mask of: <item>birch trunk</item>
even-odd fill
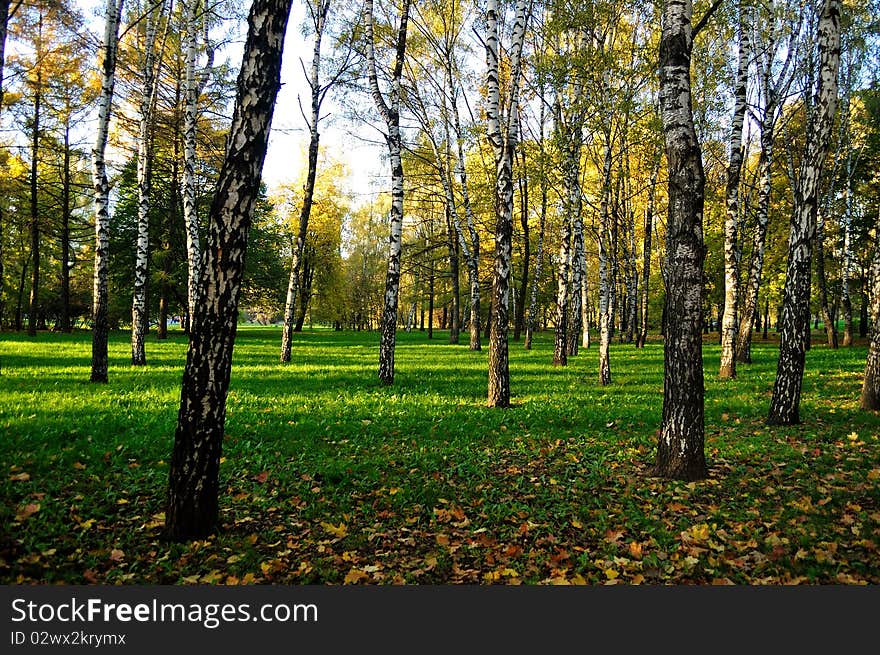
[[[815,98],[815,111],[807,127],[805,149],[793,191],[795,200],[789,240],[787,268],[780,329],[780,347],[777,371],[768,417],[769,425],[786,425],[800,423],[799,408],[809,325],[810,268],[813,242],[815,235],[819,185],[837,103],[837,78],[840,55],[840,0],[826,0],[819,20],[818,31],[819,63],[818,87]]]
[[[690,75],[693,39],[691,26],[692,8],[690,0],[665,0],[663,7],[660,52],[660,101],[669,173],[669,206],[666,243],[668,258],[667,283],[667,300],[668,306],[664,355],[664,395],[661,430],[656,457],[656,473],[662,477],[691,480],[704,478],[707,474],[704,450],[704,389],[701,326],[704,246],[702,228],[705,179],[701,152],[693,122]]]
[[[610,224],[612,150],[610,134],[605,134],[606,139],[603,168],[602,194],[600,212],[600,223],[598,237],[599,282],[599,381],[602,386],[612,383],[610,360],[610,345],[615,291],[612,267],[609,258],[609,241],[612,230]]]
[[[580,125],[575,125],[570,129],[571,137],[568,148],[569,168],[570,178],[567,183],[567,207],[570,218],[572,231],[570,296],[569,304],[570,310],[570,319],[567,331],[567,344],[566,348],[568,356],[576,356],[579,344],[582,321],[581,313],[582,305],[582,288],[585,271],[585,257],[580,179],[580,161],[583,137]]]
[[[309,5],[314,17],[315,39],[311,68],[308,80],[311,94],[311,115],[309,123],[310,138],[308,152],[308,164],[307,175],[303,190],[303,199],[296,238],[294,242],[285,306],[280,361],[289,363],[291,359],[292,336],[295,322],[294,313],[301,272],[303,251],[308,231],[308,226],[313,200],[316,177],[320,135],[318,129],[323,93],[319,80],[322,37],[330,6],[330,0],[317,0],[314,4]]]
[[[519,290],[515,297],[514,336],[514,341],[519,341],[521,334],[524,329],[526,305],[530,268],[531,248],[529,218],[529,183],[526,168],[526,152],[520,147],[521,159],[521,166],[519,179],[520,199],[520,225],[522,232],[522,252],[523,264]]]
[[[239,300],[248,232],[258,191],[276,96],[280,85],[282,49],[291,0],[253,0],[248,21],[249,28],[238,78],[236,102],[223,165],[220,171],[209,215],[210,232],[198,302],[192,323],[170,470],[165,527],[167,536],[175,540],[203,538],[215,530],[218,519],[218,477]]]
[[[539,87],[540,109],[540,134],[538,142],[539,156],[540,217],[539,232],[536,256],[535,270],[532,282],[529,306],[525,329],[524,347],[529,351],[532,347],[533,335],[537,318],[537,304],[538,284],[542,273],[544,254],[544,241],[546,222],[548,193],[545,165],[544,138],[544,128],[546,119],[543,83]]]
[[[644,348],[647,339],[648,329],[649,286],[651,267],[653,220],[656,198],[656,185],[660,166],[659,156],[652,171],[644,225],[642,284],[640,303],[640,324],[636,344],[636,348]]]
[[[199,20],[206,20],[204,15],[200,16],[199,11],[202,6],[199,0],[187,0],[185,11],[184,37],[186,41],[186,54],[184,88],[184,137],[183,208],[186,239],[188,274],[187,300],[188,326],[191,325],[193,313],[198,299],[201,259],[202,258],[196,202],[196,177],[198,100],[213,62],[213,51],[209,46],[207,51],[208,62],[201,74],[196,70],[200,27]]]
[[[850,280],[852,268],[852,221],[853,203],[852,182],[854,170],[853,163],[853,153],[850,145],[847,154],[847,164],[845,198],[845,206],[843,220],[843,229],[844,237],[841,272],[841,301],[844,325],[843,346],[851,346],[853,337],[852,304],[850,293]]]
[[[465,239],[457,212],[453,215],[462,251],[467,267],[470,298],[469,322],[470,350],[481,351],[481,340],[479,262],[480,242],[470,201],[468,181],[465,164],[464,145],[457,102],[457,87],[454,82],[451,57],[447,61],[446,71],[447,83],[451,100],[451,112],[456,139],[457,155],[456,173],[461,187],[462,199],[469,242]]]
[[[871,339],[865,367],[860,403],[862,409],[872,411],[880,410],[880,210],[875,225],[875,249],[870,274],[871,292],[870,296],[871,334]]]
[[[71,176],[71,164],[70,121],[64,124],[62,185],[61,204],[61,232],[60,236],[61,248],[61,269],[60,273],[61,283],[61,315],[59,321],[59,328],[62,333],[71,333],[70,308],[70,248],[71,244],[70,235],[70,226],[72,209],[71,194],[72,183]],[[71,116],[71,108],[68,103],[66,115]]]
[[[96,141],[92,152],[95,222],[95,252],[94,256],[92,330],[92,355],[90,381],[104,383],[108,382],[108,274],[109,252],[109,184],[106,170],[105,153],[108,135],[115,78],[118,32],[120,19],[124,0],[107,0],[105,7],[105,29],[102,46],[104,57],[101,66],[101,89],[99,97]]]
[[[132,307],[132,332],[131,336],[132,366],[146,365],[145,342],[148,327],[147,287],[148,281],[149,213],[150,207],[150,171],[152,152],[151,133],[155,88],[155,45],[158,23],[162,15],[164,2],[149,9],[146,17],[142,75],[142,95],[140,103],[140,116],[138,134],[137,169],[138,204],[137,232],[134,275],[134,285]]]
[[[725,290],[721,332],[721,359],[719,371],[719,378],[736,378],[736,358],[735,348],[738,331],[737,318],[737,310],[739,301],[738,238],[739,212],[739,192],[743,155],[743,127],[747,104],[746,90],[749,61],[749,30],[745,22],[745,8],[740,4],[739,11],[739,35],[737,72],[734,92],[735,104],[728,145],[729,158],[726,185],[726,214],[724,228],[724,270]]]
[[[368,73],[371,92],[375,104],[387,127],[386,141],[389,151],[392,180],[388,266],[386,276],[383,307],[380,329],[380,347],[378,377],[382,384],[392,385],[394,376],[394,362],[401,262],[401,246],[404,197],[404,174],[401,156],[402,142],[400,128],[401,79],[405,53],[410,0],[404,0],[397,33],[394,64],[391,73],[391,86],[387,103],[379,87],[373,29],[373,0],[367,0],[365,6],[365,27],[368,46]]]
[[[512,236],[513,191],[512,174],[513,156],[518,138],[519,89],[521,70],[521,56],[528,17],[525,0],[517,0],[510,50],[510,88],[505,112],[501,109],[499,81],[499,45],[498,0],[488,0],[486,13],[487,35],[485,44],[487,67],[487,99],[486,103],[487,135],[494,154],[496,170],[495,203],[495,255],[493,269],[493,284],[487,403],[489,407],[510,407],[510,393],[508,351],[509,306]]]
[[[815,245],[816,250],[815,255],[816,261],[817,283],[819,294],[819,307],[826,334],[827,344],[830,349],[838,349],[838,336],[836,323],[832,316],[828,298],[828,287],[825,266],[825,250],[824,245],[825,217],[827,213],[828,202],[826,202],[826,209],[818,211],[817,220],[817,227]]]

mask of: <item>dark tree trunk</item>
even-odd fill
[[[432,262],[429,277],[429,296],[428,319],[427,339],[433,339],[434,308],[435,292],[435,278],[433,270],[433,264]]]
[[[210,235],[204,258],[197,308],[194,316],[182,385],[181,400],[170,470],[165,526],[167,535],[176,540],[205,537],[218,526],[218,478],[240,292],[249,227],[258,193],[275,101],[280,84],[282,49],[291,0],[253,0],[248,21],[249,28],[237,85],[238,89],[225,159],[220,171],[209,217]]]
[[[24,293],[30,261],[29,256],[23,260],[18,289],[15,317],[15,330],[19,332],[23,330],[23,305]]]
[[[5,47],[9,14],[10,0],[0,0],[0,114],[4,105],[4,79]],[[3,263],[4,259],[3,240],[3,205],[0,201],[0,326],[2,326],[2,320],[4,312],[4,307],[5,271]]]
[[[707,474],[704,450],[704,388],[701,327],[704,249],[702,227],[705,180],[701,152],[694,126],[691,104],[690,66],[692,47],[691,4],[665,0],[663,8],[663,27],[660,45],[660,98],[669,172],[669,203],[667,241],[668,258],[667,287],[669,308],[664,356],[664,396],[661,431],[656,458],[656,473],[662,477],[691,480],[704,478]]]
[[[30,176],[30,222],[29,226],[31,247],[31,281],[28,323],[28,335],[36,336],[39,306],[40,266],[40,248],[41,244],[40,233],[38,198],[37,194],[38,188],[37,174],[38,170],[40,131],[40,114],[42,91],[41,51],[42,15],[42,9],[39,18],[37,56],[38,60],[34,90],[34,96]]]

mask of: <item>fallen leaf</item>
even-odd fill
[[[329,533],[339,538],[344,538],[347,534],[347,527],[345,523],[341,523],[337,526],[327,522],[321,522],[320,525]]]
[[[15,474],[10,476],[10,481],[28,481],[30,478],[30,474],[25,472],[21,472],[23,473]]]
[[[112,561],[121,562],[125,557],[125,552],[119,549],[112,549],[109,559]]]
[[[20,521],[25,520],[40,510],[40,503],[29,503],[19,510],[15,517],[15,520]]]
[[[356,584],[362,580],[369,579],[369,575],[363,571],[352,567],[343,580],[344,584]]]

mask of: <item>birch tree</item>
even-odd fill
[[[740,181],[743,158],[743,128],[746,111],[746,92],[749,63],[749,30],[746,24],[745,8],[741,2],[738,8],[738,40],[737,69],[734,88],[734,109],[728,144],[728,161],[726,187],[726,213],[724,226],[724,304],[722,320],[721,355],[719,378],[736,378],[736,364],[735,349],[737,334],[737,312],[739,300],[739,261]]]
[[[202,258],[196,200],[197,123],[199,98],[208,80],[208,76],[213,65],[214,51],[207,37],[207,11],[200,0],[186,0],[184,7],[184,36],[186,47],[185,62],[183,128],[184,162],[182,188],[183,210],[186,235],[187,263],[188,269],[187,306],[188,326],[196,306],[200,273],[200,262]],[[207,64],[201,71],[197,70],[200,33],[205,35],[203,39],[207,57]]]
[[[393,384],[397,318],[401,268],[402,227],[404,204],[404,173],[401,156],[402,140],[400,124],[401,83],[406,47],[410,0],[403,0],[396,34],[393,63],[390,70],[389,90],[386,98],[379,86],[378,69],[374,31],[373,0],[365,0],[365,26],[367,45],[367,59],[369,84],[373,101],[387,128],[385,138],[389,153],[391,168],[391,209],[389,215],[390,230],[388,258],[383,307],[380,329],[380,347],[378,377],[382,384],[389,385]]]
[[[108,379],[108,271],[109,249],[109,183],[107,175],[105,157],[115,79],[119,26],[124,0],[107,0],[104,11],[105,29],[102,45],[103,55],[100,70],[101,89],[98,102],[98,115],[96,141],[92,153],[92,169],[94,200],[95,247],[93,280],[92,341],[91,382],[107,383]]]
[[[138,204],[137,233],[132,310],[132,332],[131,337],[132,365],[146,365],[145,340],[148,329],[147,288],[150,196],[150,170],[152,154],[152,119],[155,103],[156,81],[155,61],[157,28],[164,12],[164,0],[156,4],[148,6],[146,12],[141,74],[142,80],[139,122],[137,140],[137,170]]]
[[[752,113],[760,129],[760,150],[758,164],[758,193],[755,224],[752,234],[751,257],[745,283],[736,354],[738,363],[751,363],[751,342],[763,272],[772,193],[772,169],[777,125],[792,78],[792,64],[796,51],[797,37],[799,30],[788,15],[788,7],[772,2],[764,8],[758,8],[754,24],[754,34],[750,41],[756,55],[758,102]]]
[[[794,201],[788,246],[788,256],[781,321],[779,359],[767,423],[773,425],[786,425],[799,423],[799,407],[809,325],[810,270],[813,240],[815,236],[819,188],[824,161],[827,154],[831,130],[837,105],[838,75],[840,55],[840,0],[824,0],[818,22],[818,82],[815,89],[810,85],[805,90],[805,100],[811,105],[806,132],[803,154],[793,187]]]
[[[661,431],[655,463],[656,473],[662,477],[691,480],[704,478],[707,473],[704,451],[704,390],[701,325],[704,246],[702,228],[705,180],[701,151],[694,126],[690,76],[694,31],[691,25],[692,7],[690,0],[665,0],[662,9],[662,31],[660,45],[660,102],[669,174],[668,194],[669,198],[666,245],[667,251],[667,319],[665,329],[664,368],[664,394]]]
[[[310,91],[309,143],[306,179],[303,188],[303,198],[299,218],[298,229],[294,243],[285,306],[280,361],[288,363],[291,359],[291,347],[295,321],[294,313],[301,271],[303,250],[307,235],[316,179],[320,136],[318,130],[322,103],[332,84],[322,86],[320,79],[322,41],[330,7],[330,0],[310,0],[307,5],[314,31],[314,40],[311,65],[308,80]]]
[[[508,356],[509,300],[511,269],[513,195],[512,171],[514,154],[518,139],[519,97],[523,45],[531,6],[528,0],[517,0],[509,54],[510,87],[503,106],[501,100],[499,70],[499,42],[500,38],[498,0],[488,0],[486,12],[486,35],[485,44],[487,69],[486,82],[487,93],[486,102],[487,137],[493,152],[495,164],[495,250],[493,266],[493,284],[490,326],[488,393],[487,406],[503,408],[510,406],[510,389]]]
[[[865,367],[860,403],[862,409],[870,411],[880,410],[880,207],[878,207],[878,214],[875,224],[875,248],[870,271],[871,291],[871,299],[870,312],[872,323],[870,344]]]
[[[209,235],[197,304],[192,323],[170,470],[166,507],[165,532],[170,539],[179,540],[205,537],[215,529],[218,518],[218,478],[242,276],[249,229],[258,192],[275,102],[280,83],[282,48],[292,0],[253,0],[248,19],[249,28],[237,83],[237,93],[225,156],[218,178],[209,216]]]

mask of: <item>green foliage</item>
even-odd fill
[[[514,408],[500,412],[484,407],[486,355],[412,334],[398,334],[396,386],[382,389],[375,380],[376,336],[315,329],[295,336],[293,365],[277,363],[278,330],[241,326],[237,340],[221,471],[221,531],[208,540],[175,546],[161,539],[162,515],[186,340],[175,331],[167,342],[147,341],[148,367],[128,367],[128,334],[114,333],[110,343],[111,385],[86,385],[90,348],[88,334],[1,337],[3,373],[0,377],[0,526],[0,580],[6,583],[459,583],[880,583],[880,486],[880,417],[858,410],[858,396],[865,346],[832,351],[817,345],[808,354],[801,427],[767,429],[763,422],[775,364],[776,344],[756,341],[751,365],[735,381],[706,376],[708,480],[688,484],[650,478],[662,396],[662,345],[654,340],[643,350],[614,345],[616,383],[604,389],[595,384],[596,352],[584,351],[565,368],[551,368],[552,335],[537,334],[533,351],[510,350]],[[706,345],[706,370],[718,369],[718,346]]]

